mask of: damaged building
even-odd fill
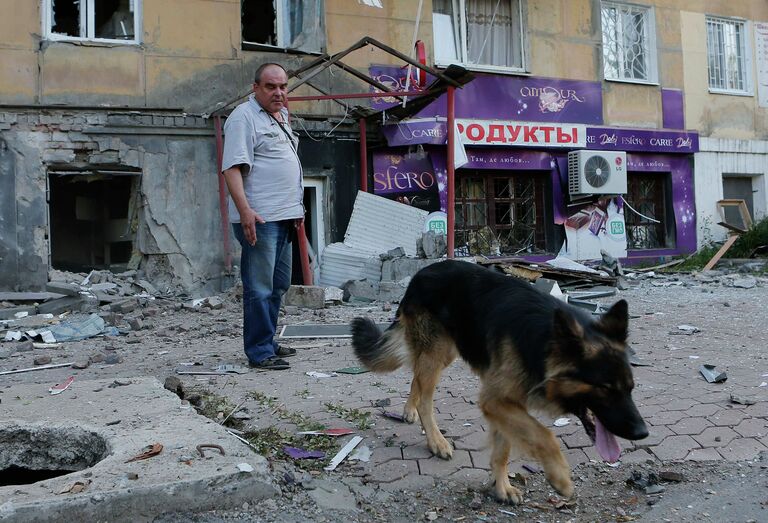
[[[0,289],[29,290],[43,289],[51,269],[74,271],[139,269],[159,289],[198,294],[227,288],[236,278],[237,248],[222,212],[223,186],[218,175],[217,124],[248,93],[257,64],[277,60],[293,73],[290,106],[305,174],[308,241],[315,260],[321,263],[326,246],[342,242],[359,189],[428,211],[427,229],[452,233],[452,255],[519,256],[538,261],[561,253],[584,260],[617,240],[616,257],[650,261],[691,252],[710,241],[724,239],[728,231],[718,225],[721,199],[743,199],[754,219],[765,217],[768,207],[768,97],[767,6],[760,0],[706,2],[706,10],[672,1],[561,0],[376,0],[171,0],[5,0],[0,35]],[[402,108],[403,97],[337,98],[374,89],[359,77],[364,74],[390,90],[427,91],[433,80],[379,47],[361,49],[330,67],[311,72],[302,68],[316,60],[330,64],[331,56],[369,36],[437,71],[460,65],[475,77],[456,91],[455,108],[450,115],[446,95],[412,110]],[[456,118],[457,152],[449,156],[447,132],[449,119]],[[589,170],[594,163],[618,172],[608,184]]]
[[[231,284],[235,273],[224,250],[232,247],[230,228],[222,224],[214,122],[209,113],[247,94],[257,65],[265,61],[281,61],[289,70],[326,50],[325,2],[197,1],[190,3],[138,0],[43,0],[39,2],[4,1],[4,13],[0,43],[0,289],[39,290],[47,284],[49,269],[73,271],[140,269],[162,291],[201,293],[221,290]],[[293,123],[304,136],[301,153],[307,177],[307,204],[316,211],[310,240],[317,251],[340,234],[333,225],[337,212],[341,221],[350,211],[355,189],[346,190],[358,153],[353,134],[339,110],[321,102],[310,108],[308,119]],[[321,76],[319,82],[333,82]]]

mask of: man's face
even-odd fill
[[[284,107],[287,93],[287,76],[284,70],[276,66],[268,66],[261,74],[260,83],[253,83],[253,90],[256,101],[266,110],[271,113],[276,113]]]

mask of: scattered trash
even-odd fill
[[[517,513],[512,512],[507,510],[502,509],[498,509],[500,513],[514,517],[517,517]]]
[[[558,510],[569,509],[575,508],[578,503],[574,500],[563,500],[556,498],[549,498],[549,502],[554,508]]]
[[[254,471],[254,467],[247,463],[240,463],[236,465],[238,466],[237,467],[240,472],[249,473],[253,472]]]
[[[196,446],[196,449],[202,458],[206,458],[205,457],[204,449],[208,448],[218,450],[221,455],[225,455],[225,451],[220,445],[214,444],[200,444]]]
[[[331,373],[331,374],[315,371],[309,371],[305,373],[308,376],[318,378],[326,378],[335,377],[337,376],[335,372]]]
[[[653,364],[649,362],[647,362],[638,357],[634,354],[629,355],[629,361],[630,365],[635,366],[653,366]]]
[[[370,372],[370,370],[364,367],[349,367],[345,368],[339,369],[335,371],[336,373],[347,374],[360,374]]]
[[[690,325],[683,324],[678,326],[677,328],[679,332],[673,331],[669,334],[675,334],[692,335],[696,333],[700,332],[700,329],[694,326]]]
[[[127,463],[147,459],[155,456],[160,454],[163,449],[163,445],[159,443],[155,443],[145,447],[143,451],[135,456],[124,462]]]
[[[312,450],[308,450],[296,447],[285,446],[283,448],[283,452],[293,459],[320,459],[324,458],[326,454],[322,451]]]
[[[390,406],[391,402],[392,401],[388,398],[383,398],[385,399],[379,399],[372,403],[373,406],[379,408]]]
[[[630,478],[626,479],[626,485],[642,489],[649,495],[661,493],[665,491],[665,488],[659,484],[659,476],[652,472],[648,473],[647,478],[644,478],[642,472],[637,471],[633,471]]]
[[[333,471],[347,456],[363,439],[361,436],[355,436],[336,454],[329,465],[323,468],[328,471]]]
[[[762,382],[759,386],[759,387],[763,387],[768,386],[768,382]]]
[[[68,367],[73,365],[73,362],[69,362],[67,363],[45,365],[36,367],[20,369],[16,370],[4,371],[0,372],[0,375],[4,375],[20,373],[42,370],[64,367]]]
[[[205,370],[190,370],[176,369],[175,372],[179,375],[222,375],[241,374],[245,374],[249,372],[247,368],[239,365],[227,364],[222,364],[213,369]],[[202,366],[202,363],[196,362],[183,362],[178,365],[189,367],[192,366]]]
[[[129,380],[114,380],[109,386],[108,384],[108,388],[116,388],[118,387],[131,385],[133,383]]]
[[[570,418],[563,417],[561,418],[557,418],[553,423],[554,426],[558,427],[562,427],[570,424]]]
[[[685,478],[683,474],[679,472],[673,471],[661,471],[659,474],[659,478],[664,481],[671,482],[681,482],[685,480]]]
[[[49,393],[52,395],[56,395],[60,394],[66,390],[73,382],[75,378],[74,376],[70,376],[67,380],[59,384],[53,386],[49,388]]]
[[[689,355],[689,359],[699,359],[700,357],[701,356],[695,355]]]
[[[382,411],[382,416],[402,422],[404,422],[405,421],[402,415],[403,414],[400,414],[388,411]]]
[[[709,383],[717,383],[726,381],[727,377],[726,372],[721,372],[717,371],[715,365],[707,364],[703,364],[700,368],[700,372],[705,378]]]
[[[365,462],[369,462],[371,457],[372,453],[371,449],[367,446],[360,446],[351,453],[349,457],[350,460]]]
[[[50,326],[47,330],[39,333],[42,337],[44,342],[48,343],[81,340],[101,335],[117,336],[120,332],[114,327],[107,327],[103,318],[94,313],[84,320],[76,322],[63,322],[57,325]],[[46,339],[49,332],[52,338]]]
[[[522,468],[529,472],[533,474],[540,473],[541,471],[542,470],[534,465],[526,464],[522,464]]]
[[[298,435],[323,435],[336,437],[348,435],[356,433],[351,429],[341,428],[337,428],[333,429],[329,429],[309,431],[305,431],[297,432]]]
[[[67,493],[76,494],[83,492],[93,480],[87,479],[85,480],[79,480],[74,482],[67,485],[57,492],[58,495]]]
[[[4,341],[20,341],[22,338],[22,332],[20,331],[7,331],[3,340]]]
[[[756,403],[756,400],[752,398],[734,395],[735,394],[730,394],[730,400],[732,403],[745,405],[746,406],[752,405]]]

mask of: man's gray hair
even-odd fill
[[[286,70],[281,64],[272,62],[268,62],[262,64],[256,69],[254,77],[254,83],[259,84],[261,81],[261,76],[264,70],[271,66],[275,66],[281,68],[287,74]]]

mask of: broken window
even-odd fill
[[[95,269],[109,269],[115,272],[126,269],[134,252],[134,241],[138,218],[139,189],[140,173],[133,171],[108,171],[57,170],[49,172],[48,213],[49,217],[50,265],[56,269],[77,272],[85,272]]]
[[[626,199],[633,209],[625,208],[625,214],[627,237],[627,248],[636,250],[666,248],[674,247],[674,219],[671,224],[667,217],[673,215],[669,208],[671,200],[667,202],[670,191],[671,180],[669,174],[661,173],[629,173],[628,178],[628,191]]]
[[[252,44],[294,49],[309,52],[322,52],[325,48],[324,0],[241,0],[242,44]]]
[[[433,0],[433,25],[435,60],[438,65],[448,65],[452,63],[459,63],[471,68],[495,70],[524,70],[524,32],[522,0]]]
[[[137,31],[140,0],[44,0],[44,12],[47,37],[55,39],[64,39],[73,38],[82,39],[137,42]]]
[[[512,176],[505,173],[488,175],[476,174],[464,175],[458,178],[455,213],[456,219],[456,246],[466,246],[471,255],[490,255],[544,252],[546,248],[544,208],[545,177],[527,173],[517,173]]]

